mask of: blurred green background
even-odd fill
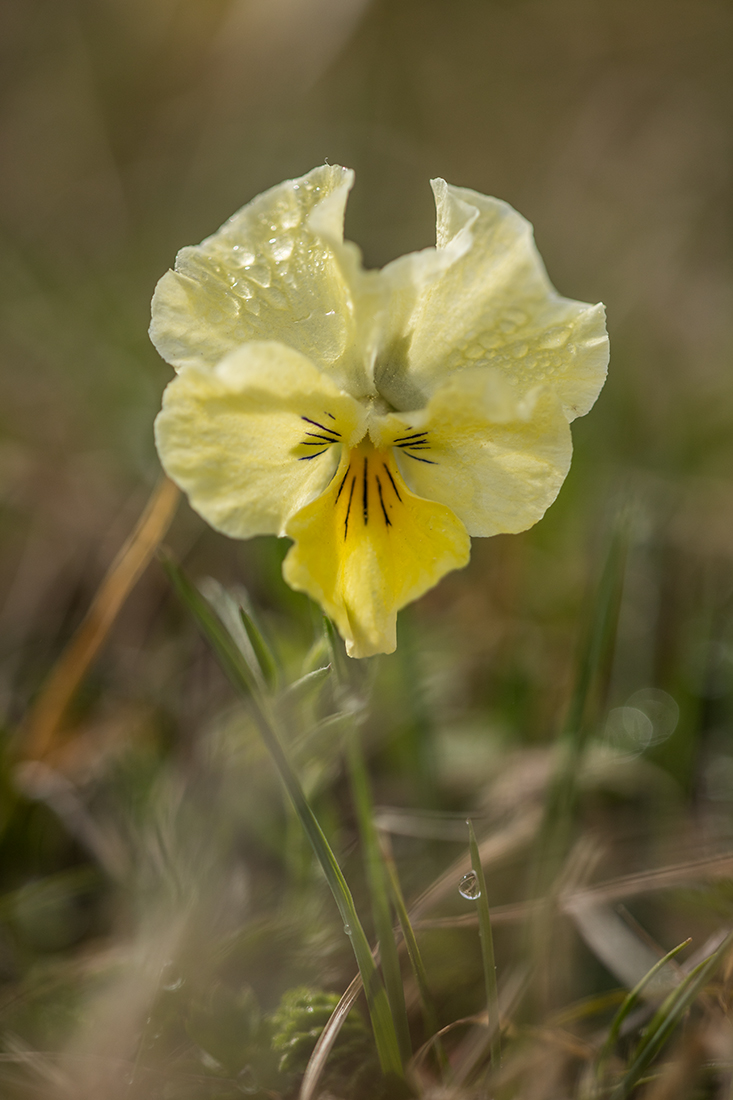
[[[397,656],[384,661],[367,736],[379,802],[460,812],[538,798],[575,673],[575,653],[615,513],[630,508],[632,536],[615,655],[606,668],[597,731],[601,746],[627,750],[625,768],[603,772],[584,813],[611,845],[605,874],[647,866],[664,857],[718,851],[732,835],[733,749],[731,742],[733,551],[733,8],[727,0],[7,0],[0,8],[0,710],[11,749],[24,714],[84,612],[159,476],[151,426],[170,372],[147,340],[151,292],[181,246],[198,242],[261,190],[328,160],[357,170],[345,227],[371,267],[434,241],[431,175],[505,199],[531,220],[551,278],[562,295],[607,304],[612,356],[608,383],[590,416],[574,425],[574,469],[548,517],[527,535],[475,541],[472,563],[405,614]],[[194,773],[219,776],[221,745],[241,745],[220,716],[230,704],[229,692],[153,563],[131,596],[78,700],[70,724],[72,751],[61,769],[90,812],[129,822],[158,782],[167,814]],[[110,892],[84,879],[64,892],[48,926],[27,884],[97,866],[62,812],[30,800],[19,817],[10,793],[0,849],[0,885],[14,898],[5,951],[8,989],[17,991],[38,955],[55,958],[117,928]],[[235,832],[258,897],[249,916],[257,922],[281,896],[284,872],[297,882],[303,858],[267,767],[251,749],[220,805],[248,804],[219,822],[205,793],[191,794],[189,832],[197,834],[198,813],[229,853]],[[211,532],[183,503],[168,539],[191,573],[247,585],[287,664],[296,665],[311,642],[312,610],[278,580],[283,547],[268,539],[239,545]],[[427,843],[400,855],[407,891],[422,888],[447,861]],[[348,948],[319,946],[324,985],[341,989],[350,976]],[[335,787],[321,810],[353,860],[347,811]],[[645,914],[669,947],[687,931],[677,910]],[[323,793],[339,778],[331,745],[312,766],[314,788]],[[309,973],[300,955],[275,981],[269,1000]],[[654,724],[657,704],[667,707],[663,733],[639,733],[627,708]],[[586,959],[592,978],[566,978],[571,993],[587,992],[600,971]],[[515,868],[496,889],[508,901],[523,874]],[[251,943],[247,977],[267,999]]]

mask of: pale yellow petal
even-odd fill
[[[338,471],[327,491],[289,519],[285,532],[296,541],[284,561],[283,574],[289,585],[313,597],[337,624],[351,656],[358,658],[395,650],[397,611],[435,585],[444,574],[468,563],[471,543],[463,525],[447,506],[415,496],[407,487],[388,451],[377,451],[367,439],[349,454],[344,454]]]
[[[572,447],[570,429],[557,396],[548,388],[538,387],[520,399],[499,372],[487,368],[476,368],[458,373],[436,391],[426,408],[414,413],[388,416],[370,426],[371,436],[380,447],[392,442],[405,477],[414,492],[449,505],[473,537],[524,531],[538,521],[555,498],[569,469]]]
[[[243,345],[212,369],[191,366],[184,368],[165,391],[162,410],[156,421],[156,444],[165,471],[188,494],[192,507],[215,528],[232,537],[245,538],[259,534],[282,534],[288,517],[324,490],[337,467],[342,449],[359,441],[365,431],[363,408],[299,353],[278,343],[256,342]]]
[[[296,180],[287,181],[258,196],[225,223],[220,230],[197,246],[184,248],[178,254],[175,267],[159,281],[152,304],[151,339],[162,356],[178,369],[187,365],[214,365],[236,347],[252,340],[277,340],[304,354],[319,367],[337,376],[343,356],[353,359],[353,306],[349,288],[329,244],[309,226],[310,215],[324,204],[321,223],[335,240],[342,238],[345,201],[353,181],[353,173],[338,166],[325,165]]]
[[[608,346],[603,307],[562,298],[552,287],[533,240],[532,226],[506,203],[435,180],[438,250],[450,248],[457,236],[471,232],[472,246],[424,291],[409,320],[409,343],[382,393],[398,408],[420,407],[447,375],[469,367],[490,366],[501,372],[519,395],[542,383],[556,391],[568,419],[585,414],[594,402],[607,374]]]

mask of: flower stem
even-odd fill
[[[264,701],[236,643],[195,586],[176,562],[166,555],[163,559],[163,565],[179,597],[193,615],[199,627],[236,690],[247,697],[252,715],[292,802],[297,815],[323,871],[350,939],[363,984],[381,1066],[384,1073],[403,1076],[399,1045],[385,989],[355,907],[352,895],[334,854],[308,802],[302,787],[285,754]]]

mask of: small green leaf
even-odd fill
[[[249,610],[240,603],[239,613],[250,643],[265,681],[269,689],[273,691],[277,685],[278,673],[278,666],[272,651]]]
[[[318,668],[304,675],[289,685],[283,693],[283,700],[294,705],[301,703],[324,686],[332,671],[331,664]]]

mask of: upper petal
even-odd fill
[[[188,494],[192,507],[217,529],[232,537],[245,538],[259,534],[282,534],[288,518],[324,489],[336,468],[342,447],[351,445],[364,434],[365,415],[360,405],[337,387],[305,357],[280,343],[248,343],[223,359],[213,370],[196,366],[185,367],[165,391],[162,410],[156,420],[156,444],[165,471]]]
[[[472,245],[422,292],[408,323],[408,337],[402,369],[397,369],[384,395],[400,409],[422,405],[449,372],[488,364],[501,372],[519,394],[525,394],[540,382],[555,390],[569,419],[585,414],[592,405],[605,379],[609,353],[603,307],[562,298],[552,287],[534,243],[531,225],[507,204],[467,189],[450,186],[440,179],[432,183],[436,198],[438,251],[451,248],[455,240],[470,230]]]
[[[411,414],[392,415],[370,425],[370,432],[378,447],[392,441],[407,483],[418,495],[444,503],[452,509],[473,537],[523,531],[538,521],[555,498],[569,469],[572,448],[570,429],[556,394],[542,386],[520,398],[499,373],[488,368],[476,368],[455,374],[437,390],[425,408]]]
[[[343,213],[340,222],[335,215],[336,194],[314,209],[309,219],[309,226],[330,248],[347,286],[353,306],[354,350],[366,376],[359,393],[379,393],[387,397],[392,376],[405,370],[404,355],[415,310],[430,288],[445,272],[468,252],[472,243],[471,226],[476,214],[471,214],[448,240],[443,241],[440,247],[430,247],[398,257],[381,269],[368,270],[363,267],[361,249],[352,242],[342,240]]]
[[[151,339],[162,356],[176,368],[192,364],[213,366],[232,350],[248,340],[274,339],[299,351],[323,369],[335,369],[353,343],[354,330],[352,293],[327,239],[311,227],[309,217],[322,206],[320,224],[334,241],[342,238],[345,201],[353,182],[353,173],[341,167],[325,165],[298,179],[286,181],[258,196],[227,221],[213,236],[178,253],[174,271],[169,271],[158,283],[152,305]]]

